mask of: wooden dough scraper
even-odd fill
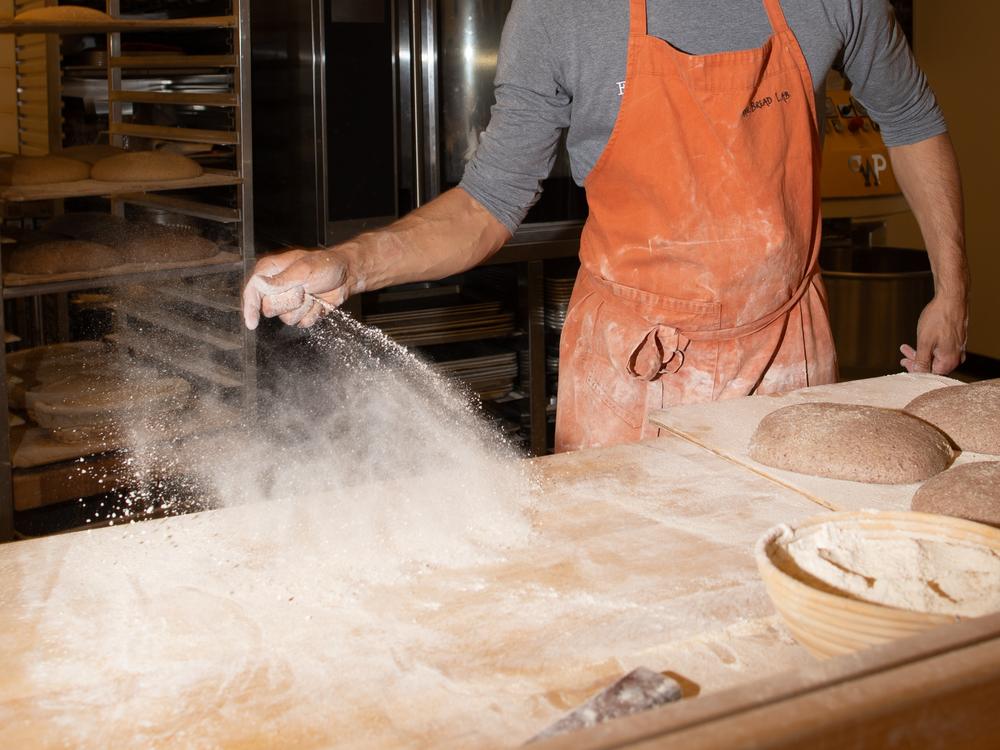
[[[639,667],[606,688],[529,740],[527,744],[562,734],[594,726],[608,720],[638,713],[681,699],[682,687],[674,680],[645,667]]]

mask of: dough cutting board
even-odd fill
[[[516,747],[580,702],[637,666],[670,671],[703,695],[812,662],[778,624],[753,562],[752,544],[769,527],[815,515],[820,509],[800,496],[672,435],[640,444],[547,457],[535,462],[540,488],[531,515],[534,539],[505,551],[503,559],[428,572],[396,582],[344,585],[330,563],[330,546],[286,533],[300,508],[295,502],[260,504],[0,546],[0,747],[175,747],[190,739],[210,747],[408,748]],[[385,499],[385,488],[357,487],[347,497],[348,507]]]
[[[686,439],[779,484],[799,492],[828,509],[850,511],[866,509],[889,510],[908,510],[913,496],[921,484],[879,485],[818,477],[772,468],[754,461],[748,455],[748,444],[760,420],[773,411],[792,404],[814,402],[832,402],[875,406],[899,409],[921,394],[946,386],[961,385],[960,381],[938,375],[902,373],[883,377],[806,388],[779,396],[761,396],[709,403],[679,406],[655,412],[649,418],[657,426]],[[955,464],[988,459],[993,457],[963,452]]]

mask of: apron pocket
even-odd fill
[[[587,385],[610,410],[633,428],[640,428],[645,420],[648,382],[629,374],[628,369],[629,360],[635,347],[655,324],[630,310],[623,305],[612,305],[603,299],[594,313],[594,323],[582,362]]]
[[[585,377],[588,386],[603,404],[632,428],[639,429],[643,425],[646,415],[647,382],[628,375],[612,367],[607,360],[588,353],[584,358]]]

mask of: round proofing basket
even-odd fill
[[[809,519],[791,530],[793,536],[787,537],[788,527],[783,525],[771,529],[756,543],[755,556],[758,568],[772,602],[795,639],[815,656],[823,659],[864,649],[962,619],[958,616],[917,612],[862,601],[820,589],[792,575],[781,567],[779,540],[786,543],[814,532],[823,524],[833,524],[844,530],[858,531],[875,538],[908,537],[916,535],[950,541],[979,544],[1000,554],[1000,530],[984,525],[947,516],[913,512],[846,512],[828,514]]]

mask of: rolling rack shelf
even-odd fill
[[[16,299],[43,295],[132,285],[138,283],[171,279],[188,278],[219,273],[240,271],[243,267],[242,259],[228,259],[209,259],[204,264],[194,265],[190,263],[172,264],[174,267],[122,273],[100,276],[89,276],[85,278],[47,281],[14,285],[7,283],[3,289],[3,299]],[[203,307],[214,307],[209,304],[202,304]]]
[[[188,217],[224,226],[234,241],[215,256],[198,261],[135,265],[93,274],[4,275],[1,286],[3,300],[29,299],[83,290],[129,288],[141,301],[111,303],[119,322],[118,331],[103,338],[141,360],[159,363],[234,397],[211,409],[184,413],[166,440],[231,425],[256,399],[256,356],[254,336],[238,325],[225,329],[198,321],[211,314],[239,318],[240,306],[236,295],[220,294],[211,285],[211,275],[243,278],[254,262],[250,111],[249,0],[232,0],[228,15],[147,19],[120,14],[120,0],[108,0],[106,9],[112,20],[73,22],[0,20],[0,34],[106,35],[108,66],[92,66],[89,71],[108,78],[108,128],[112,145],[123,146],[137,139],[227,147],[234,169],[205,169],[201,177],[185,180],[129,182],[84,181],[44,185],[0,188],[0,206],[12,207],[86,197],[108,198],[112,215],[125,216],[127,206]],[[93,440],[70,445],[59,444],[38,428],[11,420],[0,442],[0,542],[15,537],[15,513],[108,491],[100,477],[113,476],[123,458],[118,443]],[[130,54],[123,50],[122,35],[185,31],[187,40],[199,32],[228,32],[223,53],[202,54]],[[177,106],[227,112],[232,128],[218,130],[218,117],[209,128],[130,122],[124,115],[132,105]],[[161,78],[190,76],[206,70],[226,75],[227,91],[137,91],[123,85],[123,80],[150,74]],[[189,352],[178,358],[164,341],[168,335],[190,343]],[[190,12],[190,4],[165,0],[162,5],[167,11]],[[10,415],[7,388],[0,391],[5,411]],[[226,354],[225,364],[204,352]],[[17,2],[15,8],[43,3]],[[130,336],[130,324],[142,333]]]
[[[0,21],[0,33],[13,34],[44,33],[69,34],[87,34],[133,32],[150,32],[238,28],[238,16],[220,16],[170,19],[132,19],[121,17],[106,21],[81,21],[75,22],[53,21],[20,21],[7,19]]]
[[[132,193],[161,190],[174,190],[233,185],[238,185],[243,181],[239,175],[221,170],[205,170],[204,174],[196,178],[184,180],[134,182],[107,182],[90,179],[73,182],[38,185],[5,187],[0,188],[0,201],[9,202],[21,202],[64,199],[77,197],[96,196],[122,197]]]

